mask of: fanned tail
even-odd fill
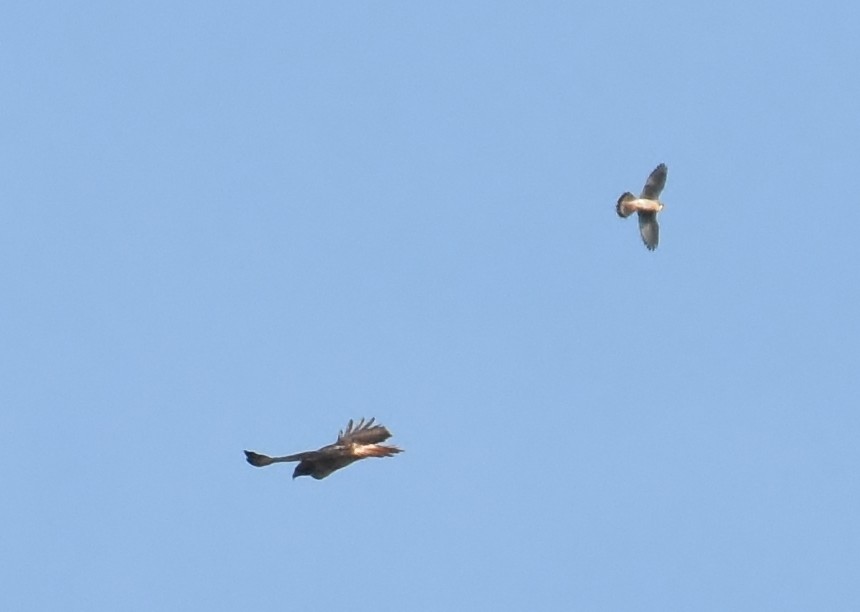
[[[625,192],[618,199],[616,207],[616,211],[619,217],[626,218],[634,212],[634,208],[626,206],[627,203],[636,199],[636,197],[631,192]]]

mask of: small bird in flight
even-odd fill
[[[335,442],[314,451],[308,451],[286,456],[273,457],[246,450],[244,451],[247,462],[256,467],[262,467],[281,462],[299,462],[293,473],[293,478],[300,476],[309,475],[318,480],[324,478],[333,472],[361,459],[372,457],[389,457],[403,451],[395,446],[379,444],[391,437],[391,433],[382,425],[373,425],[375,417],[366,422],[363,417],[356,427],[351,419],[345,429],[340,431]]]
[[[616,209],[618,216],[624,218],[630,216],[633,212],[637,212],[641,237],[648,250],[653,250],[657,247],[659,239],[659,228],[656,216],[663,209],[664,204],[658,200],[667,180],[667,166],[661,162],[651,173],[638,199],[631,192],[624,192],[617,201]]]

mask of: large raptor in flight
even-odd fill
[[[262,467],[281,462],[299,462],[293,473],[293,478],[300,476],[309,475],[318,480],[324,478],[333,472],[361,459],[372,457],[389,457],[403,451],[395,446],[379,444],[392,436],[390,432],[382,425],[373,425],[375,417],[366,422],[363,418],[356,426],[351,419],[346,428],[339,432],[336,442],[314,451],[308,451],[286,456],[273,457],[245,450],[246,460],[253,466]]]

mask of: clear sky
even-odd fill
[[[860,141],[860,10],[856,2],[246,2],[10,2],[0,21],[0,254],[2,258],[0,426],[0,610],[236,611],[348,609],[352,612],[468,610],[860,610],[860,336],[857,319]],[[362,461],[323,480],[290,479],[292,465],[257,470],[245,464],[242,449],[285,454],[329,444],[349,418],[376,416],[406,451],[393,459]],[[632,218],[620,220],[613,209],[621,191],[636,191],[659,162],[669,165],[659,249],[646,252]]]

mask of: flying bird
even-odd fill
[[[286,456],[273,457],[246,450],[244,451],[247,462],[256,467],[262,467],[281,462],[299,462],[293,473],[293,478],[309,475],[318,480],[324,478],[337,470],[345,467],[356,461],[370,457],[389,457],[403,451],[395,446],[379,444],[391,437],[391,433],[383,425],[373,425],[375,417],[366,422],[363,417],[356,426],[351,419],[346,428],[339,432],[336,442],[314,451],[308,451]]]
[[[619,217],[626,218],[634,212],[638,212],[639,229],[643,241],[648,250],[656,249],[659,239],[659,227],[657,221],[657,213],[663,209],[664,204],[658,199],[665,185],[667,177],[667,166],[661,162],[651,173],[639,197],[635,197],[631,192],[624,192],[617,201],[616,210]]]

